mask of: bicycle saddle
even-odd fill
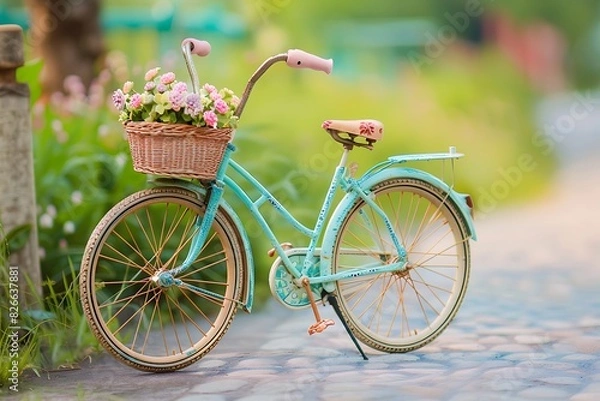
[[[369,119],[364,120],[327,120],[323,122],[322,127],[327,130],[333,130],[361,136],[376,141],[382,138],[384,129],[383,125],[380,121]]]
[[[350,149],[354,146],[358,146],[369,149],[373,149],[373,144],[383,137],[383,124],[376,120],[325,120],[322,126],[332,138]],[[357,141],[358,138],[363,138],[363,141]]]

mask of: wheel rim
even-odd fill
[[[182,281],[218,294],[221,299],[216,299],[179,286],[161,287],[153,279],[159,271],[168,271],[182,263],[186,256],[195,230],[196,217],[203,215],[203,210],[195,202],[174,196],[167,199],[163,195],[144,200],[127,208],[103,230],[92,258],[91,285],[90,293],[94,319],[113,349],[129,360],[138,360],[153,366],[167,366],[177,364],[194,357],[203,350],[208,350],[219,338],[231,319],[235,308],[235,281],[233,252],[221,224],[214,224],[209,233],[204,248],[188,270],[177,277]]]
[[[395,230],[407,251],[407,268],[400,272],[358,277],[338,282],[337,286],[343,308],[348,316],[351,324],[369,341],[380,347],[399,347],[416,348],[431,340],[445,328],[456,312],[461,301],[468,277],[468,264],[465,257],[467,244],[456,218],[444,199],[421,185],[383,185],[379,191],[375,191],[375,201],[391,220]],[[361,202],[351,213],[339,236],[335,264],[335,268],[338,272],[370,264],[392,263],[399,260],[382,219],[368,206]]]

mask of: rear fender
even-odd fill
[[[422,180],[428,183],[444,192],[448,193],[449,197],[458,208],[467,225],[468,234],[472,240],[477,240],[473,217],[473,205],[470,196],[456,191],[449,185],[437,177],[422,170],[411,168],[404,168],[397,167],[385,169],[373,175],[360,180],[360,185],[362,189],[367,189],[372,187],[382,181],[395,178],[409,178]]]

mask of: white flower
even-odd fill
[[[65,234],[71,234],[75,232],[75,224],[71,221],[66,221],[63,226],[63,230]]]
[[[51,205],[48,205],[46,209],[46,213],[52,218],[56,217],[57,213],[56,207],[54,205],[50,204]]]
[[[53,218],[50,214],[44,213],[44,214],[40,216],[39,223],[42,228],[51,228],[53,225]]]
[[[51,125],[52,129],[55,133],[59,133],[63,131],[64,130],[63,125],[61,120],[55,119],[51,122]]]
[[[119,154],[115,156],[115,161],[118,167],[121,168],[124,166],[127,160],[127,155],[124,153],[119,153]]]
[[[82,191],[76,190],[71,194],[71,201],[74,205],[78,205],[82,203],[83,197],[83,196],[81,192]]]

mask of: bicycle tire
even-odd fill
[[[93,232],[85,248],[80,277],[80,287],[83,310],[93,333],[104,348],[120,361],[141,371],[164,372],[182,369],[195,362],[211,350],[220,340],[228,329],[235,314],[241,291],[244,258],[239,233],[225,212],[219,208],[202,251],[188,270],[176,278],[222,296],[219,300],[179,286],[161,287],[152,279],[159,269],[169,270],[181,263],[186,256],[197,218],[202,218],[205,208],[203,202],[195,193],[176,187],[157,187],[132,194],[113,207],[101,220]]]
[[[408,352],[421,347],[434,340],[449,324],[455,316],[463,300],[467,288],[470,272],[470,258],[469,239],[464,219],[458,208],[444,191],[422,180],[409,178],[392,178],[371,187],[372,198],[391,220],[395,231],[407,252],[407,268],[397,272],[357,277],[336,282],[336,289],[342,316],[356,337],[365,344],[377,350],[391,353]],[[362,266],[367,263],[395,262],[398,258],[382,220],[363,199],[358,199],[348,212],[341,225],[335,241],[333,267],[334,273]]]

